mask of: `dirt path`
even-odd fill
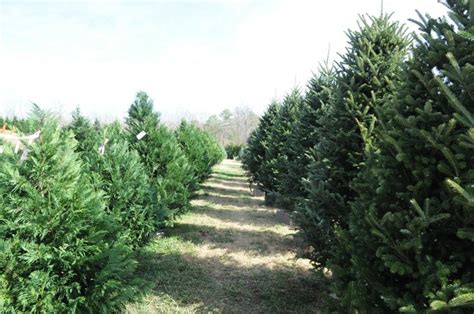
[[[277,209],[264,206],[262,197],[252,197],[239,163],[231,161],[227,161],[216,167],[214,173],[204,186],[200,194],[193,202],[193,209],[165,234],[152,243],[142,255],[140,263],[141,276],[151,286],[146,298],[137,303],[127,307],[129,313],[177,313],[213,312],[236,313],[317,312],[318,302],[316,282],[312,276],[311,267],[307,260],[296,258],[295,249],[302,246],[293,236],[295,231],[290,227],[288,217],[284,212]]]

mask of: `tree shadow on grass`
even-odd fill
[[[205,182],[212,184],[219,184],[227,186],[240,188],[250,190],[248,182],[239,180],[227,180],[211,178]]]
[[[227,222],[234,222],[252,226],[258,226],[262,227],[267,226],[275,226],[279,210],[277,209],[269,210],[271,209],[263,209],[256,207],[254,208],[250,207],[246,209],[241,209],[237,206],[237,208],[233,209],[226,208],[226,209],[215,208],[211,206],[193,206],[193,213],[197,213],[202,214],[207,216]]]
[[[249,313],[313,313],[318,312],[326,283],[322,280],[308,274],[303,274],[289,267],[284,267],[271,269],[261,266],[248,268],[229,264],[217,257],[198,257],[193,254],[167,253],[157,253],[151,250],[145,250],[140,254],[139,265],[141,272],[136,274],[154,288],[145,292],[148,301],[147,310],[163,310],[162,300],[172,300],[174,308],[178,307],[183,308],[192,307],[193,311],[200,312]]]
[[[263,199],[258,198],[254,198],[250,195],[243,196],[239,197],[217,195],[215,194],[210,194],[205,192],[194,199],[197,200],[201,200],[219,205],[232,206],[237,207],[241,207],[264,206],[265,204]]]
[[[228,228],[217,228],[212,226],[187,223],[178,223],[172,228],[166,231],[166,237],[175,237],[200,245],[207,245],[212,249],[224,249],[231,253],[251,253],[262,257],[269,256],[276,254],[285,254],[289,252],[296,252],[301,245],[301,239],[292,237],[294,235],[285,236],[270,230],[255,231],[251,230],[244,230]]]
[[[247,179],[246,175],[242,174],[231,173],[229,172],[217,170],[215,171],[214,171],[211,177],[211,178],[226,179],[235,179],[245,181],[247,181]]]
[[[204,191],[209,192],[218,193],[216,194],[227,196],[241,197],[246,195],[250,195],[250,191],[237,190],[220,187],[213,186],[209,185],[203,185],[203,187]]]

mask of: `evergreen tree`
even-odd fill
[[[97,151],[99,147],[101,140],[101,130],[97,124],[93,125],[88,118],[82,115],[79,108],[77,108],[72,114],[73,121],[69,124],[68,129],[72,131],[77,142],[76,152],[79,152],[82,158],[88,166],[94,158]]]
[[[115,122],[103,129],[97,121],[92,124],[89,119],[81,115],[78,108],[73,114],[73,120],[69,128],[73,132],[78,143],[76,150],[81,156],[84,162],[84,166],[88,169],[87,173],[91,178],[96,189],[103,191],[107,211],[117,220],[117,224],[122,226],[121,233],[128,244],[135,248],[144,245],[151,237],[159,225],[159,216],[155,207],[151,206],[152,200],[152,192],[150,188],[150,180],[137,152],[129,147],[125,132],[119,123]]]
[[[216,140],[210,136],[210,134],[183,120],[178,128],[175,132],[176,137],[187,157],[190,163],[197,180],[196,184],[194,186],[193,190],[198,190],[198,183],[201,183],[211,175],[213,166],[222,161],[225,157],[225,152],[222,146],[218,144]]]
[[[266,194],[276,190],[276,181],[271,171],[265,167],[268,159],[268,148],[271,142],[271,134],[273,126],[277,118],[280,108],[280,104],[276,101],[272,101],[264,114],[261,118],[258,127],[253,131],[248,140],[246,152],[242,161],[243,163],[243,167],[246,171],[249,177],[250,182],[256,183]]]
[[[292,127],[290,137],[286,146],[288,153],[288,157],[284,166],[286,175],[281,178],[281,192],[287,200],[288,205],[292,208],[298,204],[307,197],[307,191],[304,183],[312,157],[311,151],[319,143],[318,126],[318,119],[327,106],[331,105],[333,101],[335,92],[335,88],[334,69],[327,65],[324,67],[320,67],[320,71],[309,81],[307,92],[304,99],[304,105],[301,105],[300,113]]]
[[[189,209],[190,203],[189,204],[190,195],[194,180],[194,175],[191,167],[174,134],[159,122],[159,114],[153,111],[153,101],[143,92],[139,92],[134,103],[130,107],[126,121],[128,126],[129,141],[131,145],[138,153],[150,177],[154,194],[154,206],[159,214],[159,222],[172,223],[175,216]]]
[[[74,151],[76,143],[71,134],[62,132],[55,120],[45,120],[41,130],[41,137],[28,146],[29,153],[24,160],[8,146],[0,157],[0,311],[9,313],[32,312],[102,312],[118,310],[128,301],[134,291],[126,284],[134,268],[129,249],[116,234],[119,230],[111,216],[105,213],[102,193],[96,191],[83,171],[78,155]]]
[[[298,89],[295,89],[283,99],[280,109],[276,118],[270,134],[271,139],[268,143],[265,162],[264,166],[266,170],[276,183],[274,190],[267,194],[267,202],[271,203],[276,201],[286,208],[291,206],[291,197],[294,193],[293,189],[295,185],[294,179],[297,185],[299,178],[291,177],[290,168],[290,164],[303,152],[294,150],[291,146],[291,139],[293,138],[297,123],[300,118],[302,109],[305,105],[303,97]]]
[[[350,259],[346,246],[347,242],[343,236],[348,227],[348,216],[350,212],[350,204],[357,194],[351,187],[352,182],[357,176],[365,157],[363,132],[371,132],[375,125],[374,112],[380,106],[394,93],[394,83],[399,80],[401,64],[406,54],[406,50],[409,43],[405,35],[405,29],[396,22],[391,21],[390,16],[384,15],[378,17],[361,17],[359,31],[348,31],[349,46],[337,66],[335,101],[320,110],[315,133],[320,140],[311,153],[314,159],[309,166],[307,186],[308,198],[299,208],[298,221],[309,242],[315,249],[310,258],[319,267],[330,267],[336,277],[343,276]]]
[[[368,161],[370,168],[355,187],[362,191],[354,203],[349,236],[354,242],[351,247],[353,280],[344,287],[346,295],[355,290],[364,295],[364,304],[358,299],[348,299],[351,305],[360,309],[375,304],[385,311],[420,312],[430,310],[445,310],[451,313],[466,312],[474,306],[474,254],[474,192],[473,188],[474,176],[474,113],[472,105],[474,101],[474,66],[473,24],[474,6],[472,1],[447,0],[451,21],[420,16],[419,24],[421,32],[411,59],[407,62],[403,82],[399,87],[395,100],[378,110],[383,127],[376,133],[375,150]]]
[[[97,153],[97,158],[91,169],[99,175],[96,186],[105,192],[106,209],[117,218],[117,223],[123,226],[123,232],[128,244],[135,248],[143,245],[147,243],[157,229],[158,214],[154,212],[154,208],[152,204],[149,178],[137,152],[130,149],[128,143],[124,141],[118,141],[107,146],[103,155]]]

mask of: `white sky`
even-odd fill
[[[164,113],[164,119],[185,114],[200,118],[239,106],[247,106],[261,114],[273,97],[281,97],[295,86],[303,87],[321,62],[326,58],[329,44],[331,45],[331,59],[344,49],[346,41],[345,30],[355,27],[359,14],[380,12],[380,0],[308,0],[268,1],[232,0],[158,1],[144,0],[126,1],[74,0],[64,1],[0,0],[0,115],[23,115],[30,111],[32,101],[44,108],[52,109],[66,116],[78,105],[85,114],[103,119],[123,118],[138,90],[144,90],[154,99],[156,109]],[[443,15],[445,7],[435,0],[384,0],[385,12],[394,12],[394,18],[403,21],[416,17],[415,10],[435,16]],[[408,21],[410,29],[415,30],[414,24]]]

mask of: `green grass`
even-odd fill
[[[174,228],[168,229],[163,236],[157,238],[148,246],[140,252],[137,277],[144,282],[143,298],[137,302],[127,306],[127,312],[132,313],[316,313],[321,303],[319,292],[323,282],[316,279],[307,260],[298,259],[295,252],[301,244],[300,240],[294,237],[294,230],[288,225],[283,224],[277,220],[277,209],[262,207],[262,200],[250,197],[239,187],[238,183],[245,180],[239,167],[232,163],[218,166],[204,189],[193,203],[194,211],[181,217]]]

